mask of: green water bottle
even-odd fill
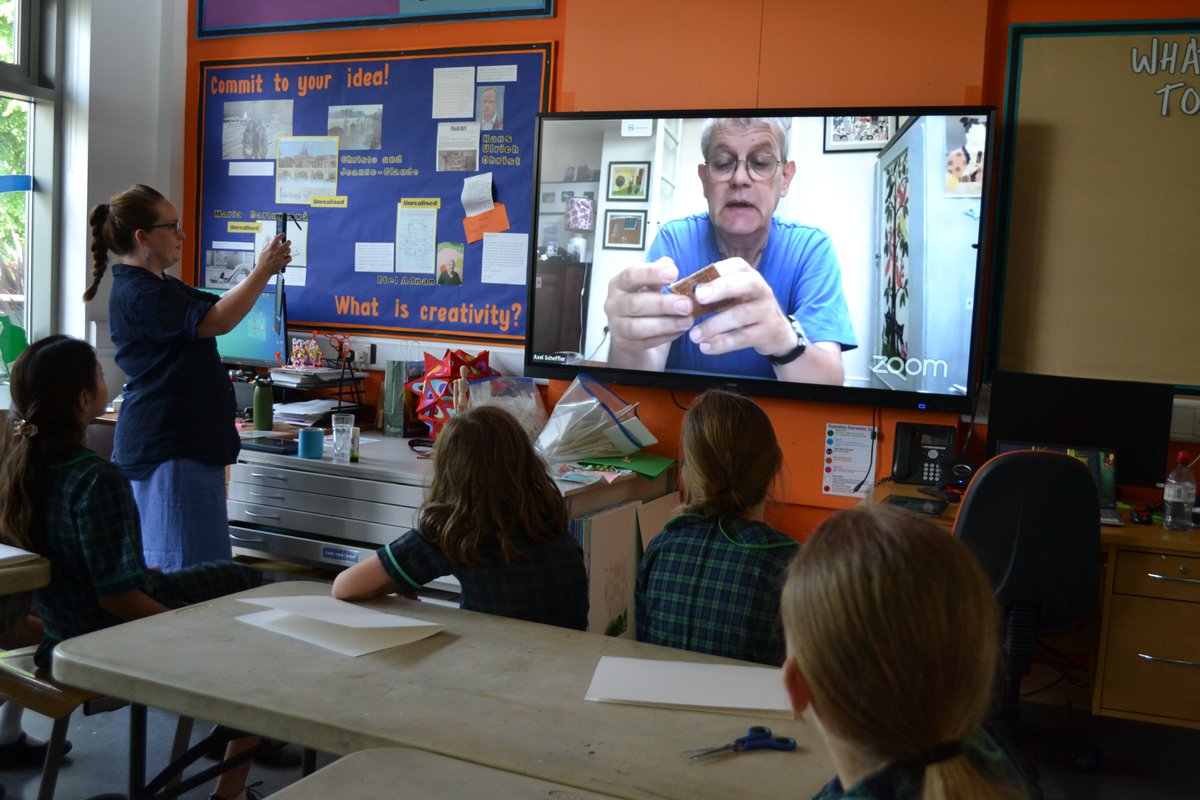
[[[253,403],[253,428],[257,431],[269,431],[273,429],[273,385],[267,377],[261,376],[254,380]]]

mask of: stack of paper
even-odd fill
[[[404,616],[385,613],[338,600],[326,595],[280,597],[242,598],[241,602],[266,607],[270,610],[237,617],[241,621],[354,657],[384,649],[411,643],[432,635],[443,629],[442,625]]]
[[[281,404],[274,407],[274,417],[277,421],[300,426],[309,427],[335,410],[339,406],[339,401],[335,399],[312,399],[305,401]]]
[[[278,385],[299,388],[309,388],[338,381],[341,377],[343,371],[339,368],[293,367],[283,367],[270,369],[271,380]]]

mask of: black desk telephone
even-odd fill
[[[893,480],[899,483],[938,485],[943,483],[943,463],[955,460],[955,429],[950,426],[898,422],[896,426],[892,475]]]

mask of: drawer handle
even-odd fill
[[[277,515],[256,513],[249,510],[245,510],[244,513],[249,516],[258,518],[271,519],[277,520],[282,519]]]
[[[265,543],[265,540],[260,538],[254,538],[239,536],[231,532],[230,537],[233,541],[248,543],[258,543],[260,544]]]
[[[285,496],[280,496],[260,493],[250,490],[249,493],[251,496],[258,497],[262,497],[281,501],[285,500]]]
[[[1152,580],[1174,582],[1178,582],[1187,584],[1200,585],[1200,579],[1182,578],[1151,573],[1147,573],[1146,576]]]
[[[1183,666],[1196,667],[1200,667],[1200,662],[1160,657],[1150,655],[1142,653],[1137,653],[1138,657],[1148,661],[1174,664]]]
[[[254,473],[250,473],[251,477],[260,478],[265,478],[269,479],[280,480],[285,482],[289,479],[285,476],[283,476],[261,473]]]

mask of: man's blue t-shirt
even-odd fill
[[[116,349],[115,360],[126,376],[126,387],[115,436],[113,458],[133,480],[144,480],[163,461],[188,458],[220,466],[234,462],[241,447],[234,422],[236,403],[233,387],[217,352],[215,338],[197,338],[196,328],[211,306],[219,300],[216,295],[196,289],[167,274],[160,279],[145,269],[119,264],[111,267],[114,279],[109,303],[110,333]]]
[[[858,347],[842,288],[840,268],[830,238],[821,229],[772,218],[767,244],[757,269],[771,288],[784,313],[793,315],[800,323],[810,342],[838,342],[844,351]],[[663,225],[648,252],[647,261],[652,262],[665,255],[673,259],[682,278],[722,259],[709,215],[705,213],[671,221]],[[706,355],[684,334],[672,343],[666,366],[668,370],[734,375],[773,379],[777,376],[766,357],[749,348],[721,355]]]

